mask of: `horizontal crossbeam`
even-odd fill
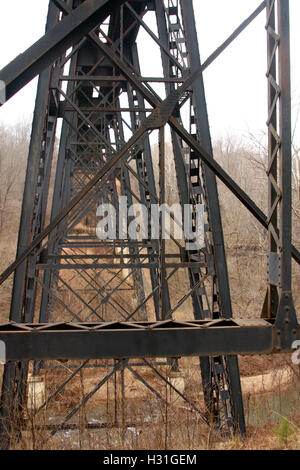
[[[78,323],[36,324],[24,324],[9,323],[0,325],[0,340],[6,344],[6,361],[73,359],[96,359],[113,358],[202,356],[267,354],[281,351],[275,347],[276,333],[273,323],[262,319],[247,320],[243,319],[228,320],[204,320],[188,322],[178,322],[171,320],[153,323],[145,322]],[[300,338],[300,325],[295,338]]]

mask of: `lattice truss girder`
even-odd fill
[[[275,66],[281,36],[274,29],[275,5],[287,12],[281,0],[263,2],[204,63],[200,62],[192,0],[118,1],[74,1],[52,0],[50,4],[45,38],[31,49],[27,64],[17,62],[0,73],[7,85],[8,99],[35,75],[40,73],[25,187],[17,259],[1,276],[1,283],[15,270],[10,321],[34,323],[64,321],[73,322],[146,320],[152,317],[157,321],[175,317],[181,306],[188,306],[196,320],[232,317],[230,295],[216,181],[216,174],[270,233],[270,252],[278,254],[285,241],[285,258],[300,260],[299,251],[286,244],[285,236],[277,223],[277,210],[288,185],[288,179],[278,184],[277,161],[288,138],[277,129],[276,114],[283,84],[277,86]],[[213,159],[203,83],[202,72],[246,27],[266,7],[267,12],[269,104],[269,214],[268,218]],[[119,196],[127,196],[128,206],[141,202],[150,210],[151,205],[166,202],[166,164],[172,159],[180,205],[191,204],[195,222],[196,204],[204,204],[205,222],[204,243],[201,249],[186,250],[186,240],[178,241],[172,235],[169,244],[162,238],[131,241],[121,239],[100,241],[96,236],[96,210],[100,203],[113,203],[118,210]],[[237,359],[219,355],[199,358],[206,407],[217,427],[245,431],[243,409]],[[11,363],[5,367],[2,397],[4,431],[8,431],[8,417],[24,406],[27,374],[32,371],[31,363]],[[142,77],[136,38],[141,28],[147,32],[161,56],[163,77]],[[52,435],[62,428],[110,378],[127,368],[161,401],[162,396],[125,360],[120,360],[99,383],[53,431]],[[298,333],[291,295],[285,300],[290,324],[285,331],[285,349],[292,330]],[[174,284],[179,275],[186,279],[184,296],[174,296]],[[172,156],[165,154],[165,126],[168,122],[171,130]],[[145,21],[149,10],[156,16],[157,33],[153,32]],[[73,374],[55,391],[54,396],[85,366],[86,362],[76,365]],[[270,282],[264,309],[272,303],[274,312],[274,289]],[[47,367],[47,362],[35,362],[33,369],[35,375]],[[54,151],[59,121],[62,121],[57,156]],[[55,168],[54,191],[50,202],[51,168]],[[160,98],[156,86],[157,82],[164,86],[165,99]],[[153,136],[159,141],[156,155],[151,144]],[[141,363],[150,367],[159,375],[159,371],[148,360]],[[50,224],[46,216],[47,204],[51,206]],[[179,362],[168,360],[168,364],[175,370]],[[284,293],[289,291],[287,278]],[[49,405],[50,396],[41,408]],[[288,271],[285,260],[282,270]],[[189,398],[182,396],[192,407]]]

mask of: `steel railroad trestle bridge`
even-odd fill
[[[6,102],[35,77],[39,76],[28,159],[16,260],[0,275],[0,285],[13,273],[14,279],[9,322],[0,326],[0,340],[5,342],[6,351],[1,400],[1,446],[7,448],[26,403],[28,377],[53,366],[53,360],[75,361],[73,376],[88,364],[100,371],[99,359],[113,359],[110,371],[99,382],[95,391],[132,364],[134,358],[156,371],[156,358],[162,358],[174,371],[178,370],[180,356],[199,356],[204,400],[209,420],[217,428],[245,434],[246,430],[237,355],[277,353],[291,351],[293,343],[300,335],[292,294],[292,260],[300,264],[300,254],[291,241],[291,121],[289,0],[265,0],[205,61],[201,63],[193,9],[202,7],[191,0],[50,0],[45,35],[0,71],[0,79],[5,84]],[[257,205],[213,158],[203,78],[204,71],[261,14],[266,14],[268,106],[266,111],[268,131],[268,214],[263,213]],[[217,184],[220,179],[268,232],[268,274],[265,301],[256,320],[233,318]],[[166,167],[172,158],[175,186],[181,206],[191,204],[193,222],[197,204],[203,204],[205,219],[204,247],[187,251],[185,243],[171,238],[173,249],[160,234],[159,240],[98,239],[91,228],[96,224],[96,209],[102,203],[118,204],[119,195],[127,196],[128,204],[141,203],[150,210],[151,204],[166,203]],[[150,77],[142,76],[139,55],[144,53],[137,40],[140,30],[149,36],[160,58],[162,72]],[[92,393],[80,402],[66,418],[51,429],[53,437],[88,400]],[[185,293],[180,299],[175,298],[172,282],[179,273]],[[39,409],[44,409],[71,379],[66,379]],[[176,312],[186,302],[187,319],[176,320]],[[166,155],[166,127],[171,136],[172,156]],[[137,372],[133,373],[153,393],[153,387]],[[148,26],[147,14],[156,19],[156,28]],[[189,399],[161,376],[184,399]],[[152,144],[154,136],[158,144],[156,155]]]

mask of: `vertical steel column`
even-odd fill
[[[291,185],[291,95],[290,72],[290,49],[289,0],[267,0],[267,17],[268,65],[267,75],[268,81],[268,151],[269,205],[268,227],[269,239],[268,272],[268,289],[262,315],[267,318],[275,318],[276,332],[276,346],[278,350],[289,349],[296,336],[297,319],[292,296],[291,267],[292,198]]]
[[[203,165],[203,174],[205,189],[207,196],[208,216],[212,234],[216,276],[216,280],[220,310],[220,316],[227,318],[232,317],[232,311],[229,281],[225,251],[224,240],[219,201],[216,178],[215,174],[205,165]],[[193,85],[193,101],[199,141],[206,151],[213,155],[204,87],[203,76],[201,73]],[[237,357],[226,357],[226,367],[228,372],[230,385],[231,400],[233,409],[235,428],[243,434],[245,433],[245,422],[239,371],[238,361]],[[193,4],[192,0],[181,1],[182,14],[184,23],[191,70],[192,73],[201,66],[198,36],[197,35]]]
[[[37,186],[38,175],[45,129],[45,119],[49,97],[49,90],[52,66],[43,71],[39,78],[32,128],[27,167],[24,192],[17,251],[17,255],[23,252],[31,241],[32,233],[32,221],[36,202],[35,198],[36,194],[35,189]],[[26,264],[24,261],[16,271],[14,281],[10,317],[14,321],[22,321],[21,314],[24,291],[24,280],[26,273]],[[58,12],[57,8],[50,1],[46,30],[47,31],[56,23]]]
[[[23,252],[31,242],[34,234],[33,220],[37,206],[36,193],[42,153],[42,147],[45,136],[45,118],[49,101],[49,89],[51,76],[52,66],[50,66],[41,73],[38,81],[37,94],[33,119],[25,182],[18,240],[17,251],[17,256]],[[10,363],[5,365],[3,374],[1,398],[0,421],[0,448],[4,449],[8,447],[12,435],[16,430],[17,426],[20,421],[25,403],[26,391],[27,363]],[[30,260],[23,262],[16,271],[14,278],[10,314],[10,321],[25,321],[23,307],[26,295],[25,288],[27,277],[28,267]],[[52,28],[56,23],[58,19],[58,10],[54,4],[50,1],[46,26],[46,32]],[[42,198],[43,194],[40,193],[38,197]]]
[[[268,263],[269,261],[269,281],[265,300],[262,313],[263,318],[275,318],[278,307],[278,292],[275,284],[273,284],[271,265],[272,261],[279,265],[277,250],[278,232],[278,197],[277,174],[278,170],[277,157],[280,141],[279,136],[276,135],[277,123],[277,101],[279,98],[279,86],[277,86],[277,70],[276,61],[277,55],[276,53],[279,41],[279,37],[275,33],[275,4],[271,0],[267,0],[267,6],[266,10],[267,16],[267,22],[266,26],[267,32],[267,58],[268,98],[268,159],[268,210],[269,218],[268,222],[269,226],[268,234],[269,256]]]
[[[172,137],[177,174],[181,203],[189,203],[191,194],[185,182],[195,174],[202,173],[198,178],[203,179],[203,188],[197,187],[199,194],[196,198],[200,200],[202,195],[208,211],[208,221],[212,238],[212,245],[208,247],[207,256],[208,267],[214,288],[213,296],[212,315],[217,316],[231,317],[232,313],[226,260],[216,181],[214,174],[206,167],[199,165],[190,169],[190,177],[186,173],[184,160],[177,135],[172,132]],[[228,359],[228,358],[200,358],[201,371],[205,401],[210,414],[213,421],[221,423],[223,419],[229,426],[233,424],[236,430],[245,434],[245,425],[241,390],[237,358]],[[170,47],[174,50],[185,43],[187,50],[186,56],[189,63],[189,72],[193,72],[200,68],[201,64],[192,2],[182,2],[181,6],[184,25],[184,37],[178,39],[178,44],[168,39],[168,26],[165,19],[165,9],[167,15],[178,15],[178,6],[165,7],[162,0],[156,0],[156,9],[159,37],[166,49]],[[212,152],[204,90],[202,75],[200,76],[193,87],[193,121],[196,126],[197,133],[196,137],[210,154]],[[200,319],[206,317],[208,313],[204,309],[201,295],[195,290],[192,298],[196,318]],[[172,69],[176,68],[162,50],[162,58],[164,75],[173,74]],[[194,268],[190,273],[192,287],[201,277],[201,271],[197,276]],[[170,31],[179,31],[181,25],[169,22]],[[214,268],[208,266],[212,250]],[[228,401],[230,401],[232,420],[228,414]],[[175,85],[166,85],[167,94]],[[220,418],[222,413],[225,418]],[[191,198],[195,200],[195,194]],[[197,183],[201,185],[201,180]]]

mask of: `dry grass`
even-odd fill
[[[143,378],[148,381],[168,404],[161,401],[126,369],[124,373],[124,386],[125,400],[123,408],[121,397],[121,372],[117,373],[115,383],[112,377],[67,423],[78,428],[63,429],[50,439],[51,429],[41,429],[42,426],[60,423],[97,384],[106,374],[109,369],[83,369],[47,406],[43,411],[35,415],[31,409],[24,409],[25,426],[16,440],[16,433],[12,437],[12,448],[19,449],[119,449],[137,450],[142,449],[174,450],[223,449],[300,449],[300,416],[298,406],[300,395],[300,374],[299,367],[293,368],[293,381],[288,385],[277,381],[271,393],[254,393],[244,394],[244,401],[247,426],[247,439],[242,439],[238,436],[227,438],[203,424],[202,417],[197,413],[182,399],[170,391],[164,382],[158,379],[152,370],[142,367],[134,368]],[[191,403],[199,407],[203,401],[200,385],[200,372],[197,358],[184,358],[180,363],[181,374],[184,378],[185,386],[184,393]],[[46,395],[50,396],[53,392],[70,374],[66,362],[64,370],[48,371],[45,377]],[[251,374],[257,374],[263,367],[264,357],[252,357]],[[100,429],[86,429],[87,423],[97,423],[107,423],[108,427]],[[157,368],[165,376],[169,378],[170,370],[166,366]],[[274,371],[270,363],[266,366]],[[118,407],[115,415],[115,402]],[[286,356],[286,367],[289,362]]]

